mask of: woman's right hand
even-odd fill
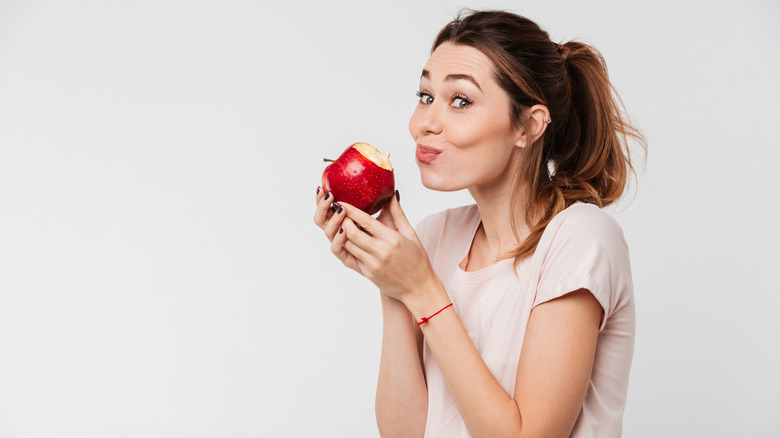
[[[363,275],[355,257],[344,248],[344,243],[346,240],[346,235],[342,227],[342,222],[346,216],[343,208],[334,202],[333,196],[326,192],[319,186],[316,192],[316,209],[314,217],[314,223],[323,230],[325,235],[331,243],[331,252],[347,267]]]

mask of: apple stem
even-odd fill
[[[325,158],[323,158],[323,161],[326,162],[334,162],[336,161],[331,159]]]

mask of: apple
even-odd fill
[[[326,192],[331,193],[335,202],[342,201],[348,203],[371,215],[379,211],[394,195],[395,190],[393,168],[388,158],[374,147],[365,143],[355,143],[347,148],[336,160],[323,159],[332,163],[323,170],[322,181],[322,186]]]

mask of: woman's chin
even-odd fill
[[[443,192],[449,192],[458,191],[466,188],[459,185],[454,185],[448,181],[444,181],[438,178],[435,178],[429,175],[425,175],[425,173],[421,173],[421,181],[424,187],[431,190]]]

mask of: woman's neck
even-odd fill
[[[469,188],[469,192],[476,202],[481,220],[481,224],[475,235],[469,254],[469,267],[473,269],[468,270],[480,269],[497,261],[508,257],[510,252],[515,249],[530,233],[525,220],[526,195],[527,190],[523,187],[514,195],[518,198],[513,199],[513,175],[508,175],[491,183]],[[514,210],[518,235],[516,236],[512,226],[512,207]],[[510,167],[516,169],[515,165]]]

